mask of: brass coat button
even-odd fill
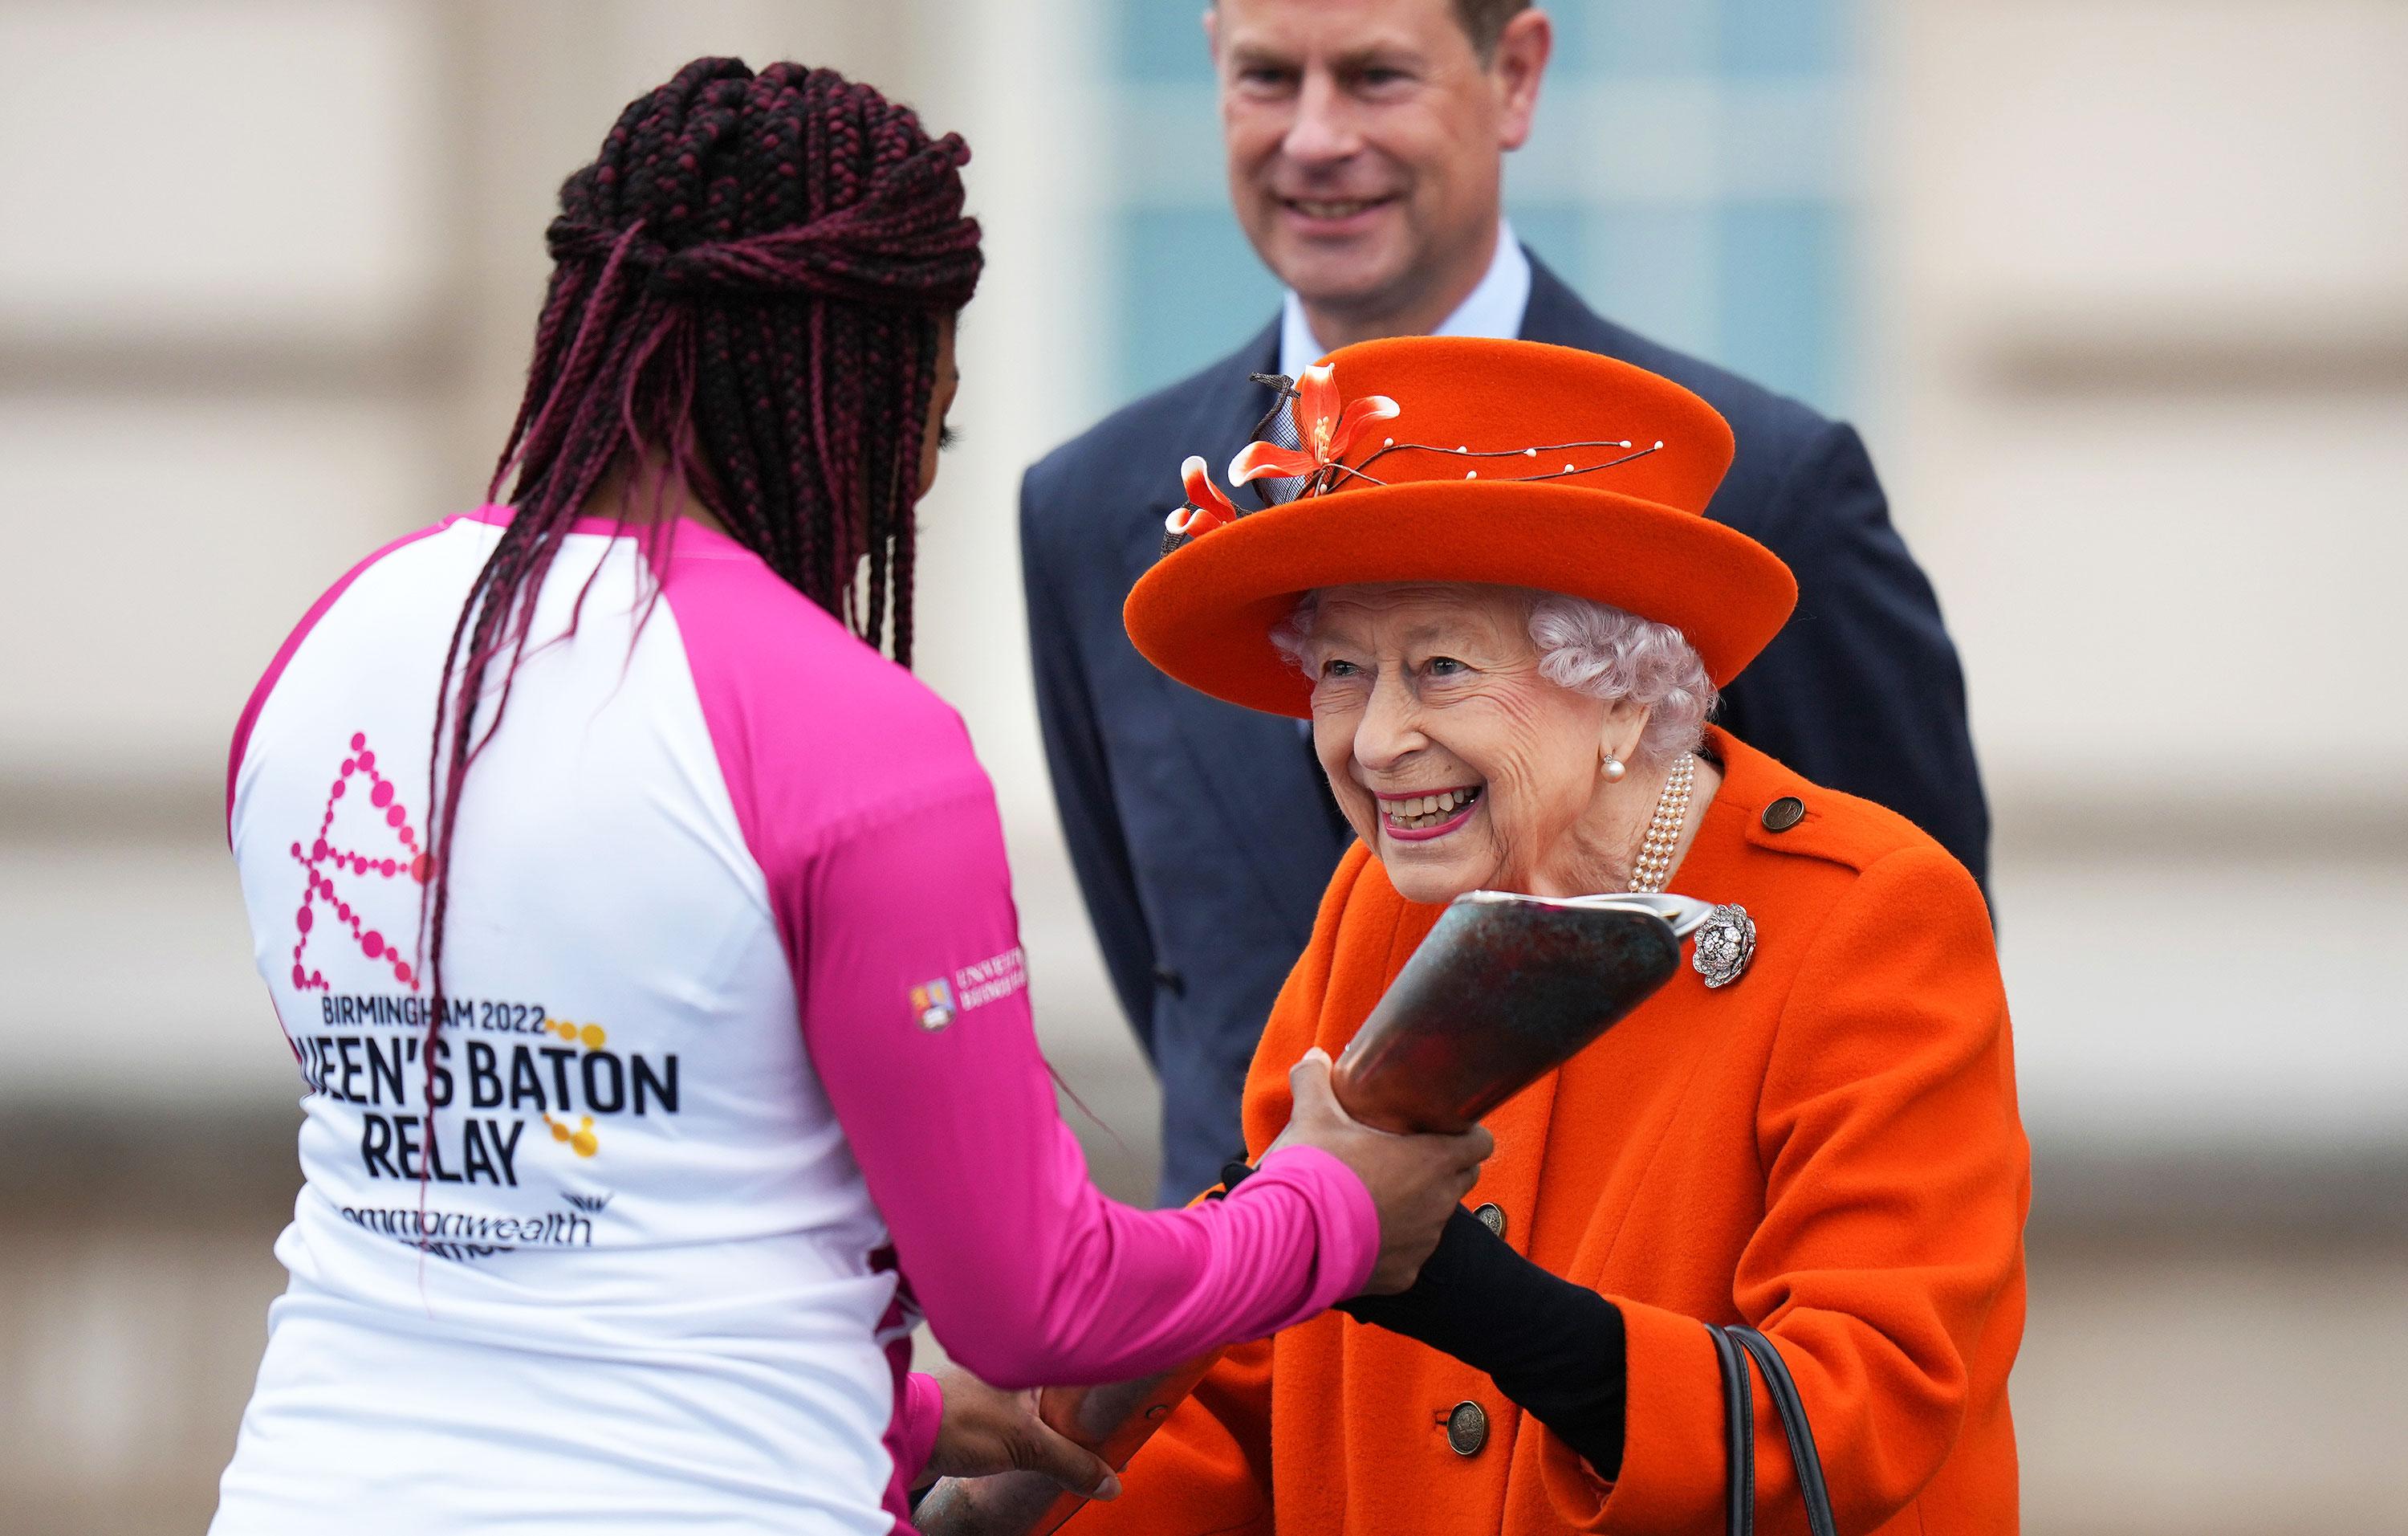
[[[1505,1236],[1508,1223],[1505,1213],[1495,1203],[1484,1203],[1474,1211],[1473,1215],[1494,1234],[1501,1239]]]
[[[1761,824],[1766,830],[1776,833],[1786,831],[1799,823],[1804,817],[1806,809],[1801,799],[1793,796],[1784,796],[1768,804],[1761,816]]]
[[[1478,1402],[1467,1400],[1457,1404],[1446,1417],[1446,1433],[1449,1445],[1457,1454],[1466,1457],[1475,1456],[1485,1444],[1488,1429],[1486,1414]]]

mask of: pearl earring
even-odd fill
[[[1610,782],[1619,782],[1626,776],[1627,768],[1620,759],[1608,751],[1602,758],[1600,770],[1603,778]]]

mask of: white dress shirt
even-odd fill
[[[1429,335],[1510,338],[1519,336],[1532,285],[1532,267],[1510,223],[1500,219],[1496,248],[1486,273],[1461,303]],[[1328,352],[1313,336],[1300,297],[1291,289],[1283,297],[1278,371],[1293,379]]]

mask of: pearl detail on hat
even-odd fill
[[[1577,448],[1606,448],[1625,451],[1621,456],[1585,467],[1569,460],[1561,471],[1543,471],[1518,478],[1521,482],[1545,481],[1566,475],[1585,474],[1611,469],[1662,450],[1664,443],[1659,439],[1650,448],[1637,448],[1631,439],[1601,439],[1528,446],[1519,449],[1472,450],[1461,443],[1451,451],[1439,444],[1410,442],[1400,444],[1390,437],[1358,464],[1333,463],[1325,467],[1331,483],[1304,494],[1319,494],[1342,482],[1353,481],[1377,487],[1392,483],[1369,472],[1371,467],[1395,452],[1451,452],[1475,458],[1538,458],[1541,453]]]
[[[1694,779],[1695,755],[1684,754],[1668,775],[1642,840],[1629,888],[1636,893],[1661,893],[1671,870],[1673,853],[1685,825]]]
[[[1240,520],[1195,552],[1175,553],[1133,586],[1122,618],[1138,651],[1166,673],[1215,697],[1290,717],[1303,713],[1303,682],[1258,618],[1294,588],[1294,573],[1306,566],[1327,581],[1500,578],[1598,598],[1623,592],[1611,572],[1643,567],[1656,619],[1681,628],[1714,678],[1727,679],[1754,657],[1796,603],[1796,580],[1768,549],[1701,516],[1732,451],[1727,428],[1706,403],[1670,381],[1586,352],[1495,339],[1406,337],[1364,346],[1328,370],[1352,389],[1315,388],[1334,397],[1339,428],[1356,417],[1349,452],[1250,443],[1227,474],[1279,481],[1264,504],[1291,509],[1285,516]],[[1607,857],[1627,880],[1650,816],[1640,814],[1633,787]],[[1320,420],[1330,412],[1300,386],[1254,427],[1257,438],[1286,438],[1276,418]],[[1500,521],[1487,499],[1507,483],[1528,485]],[[1660,792],[1680,754],[1648,758]],[[1383,428],[1365,402],[1394,405],[1401,424]],[[1384,493],[1339,506],[1324,498],[1357,491]],[[1446,490],[1490,482],[1468,500]],[[1350,393],[1379,387],[1396,394],[1350,399]]]

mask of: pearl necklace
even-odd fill
[[[1630,888],[1635,893],[1661,893],[1670,873],[1674,850],[1685,824],[1694,776],[1695,755],[1684,754],[1669,773],[1639,852]]]

